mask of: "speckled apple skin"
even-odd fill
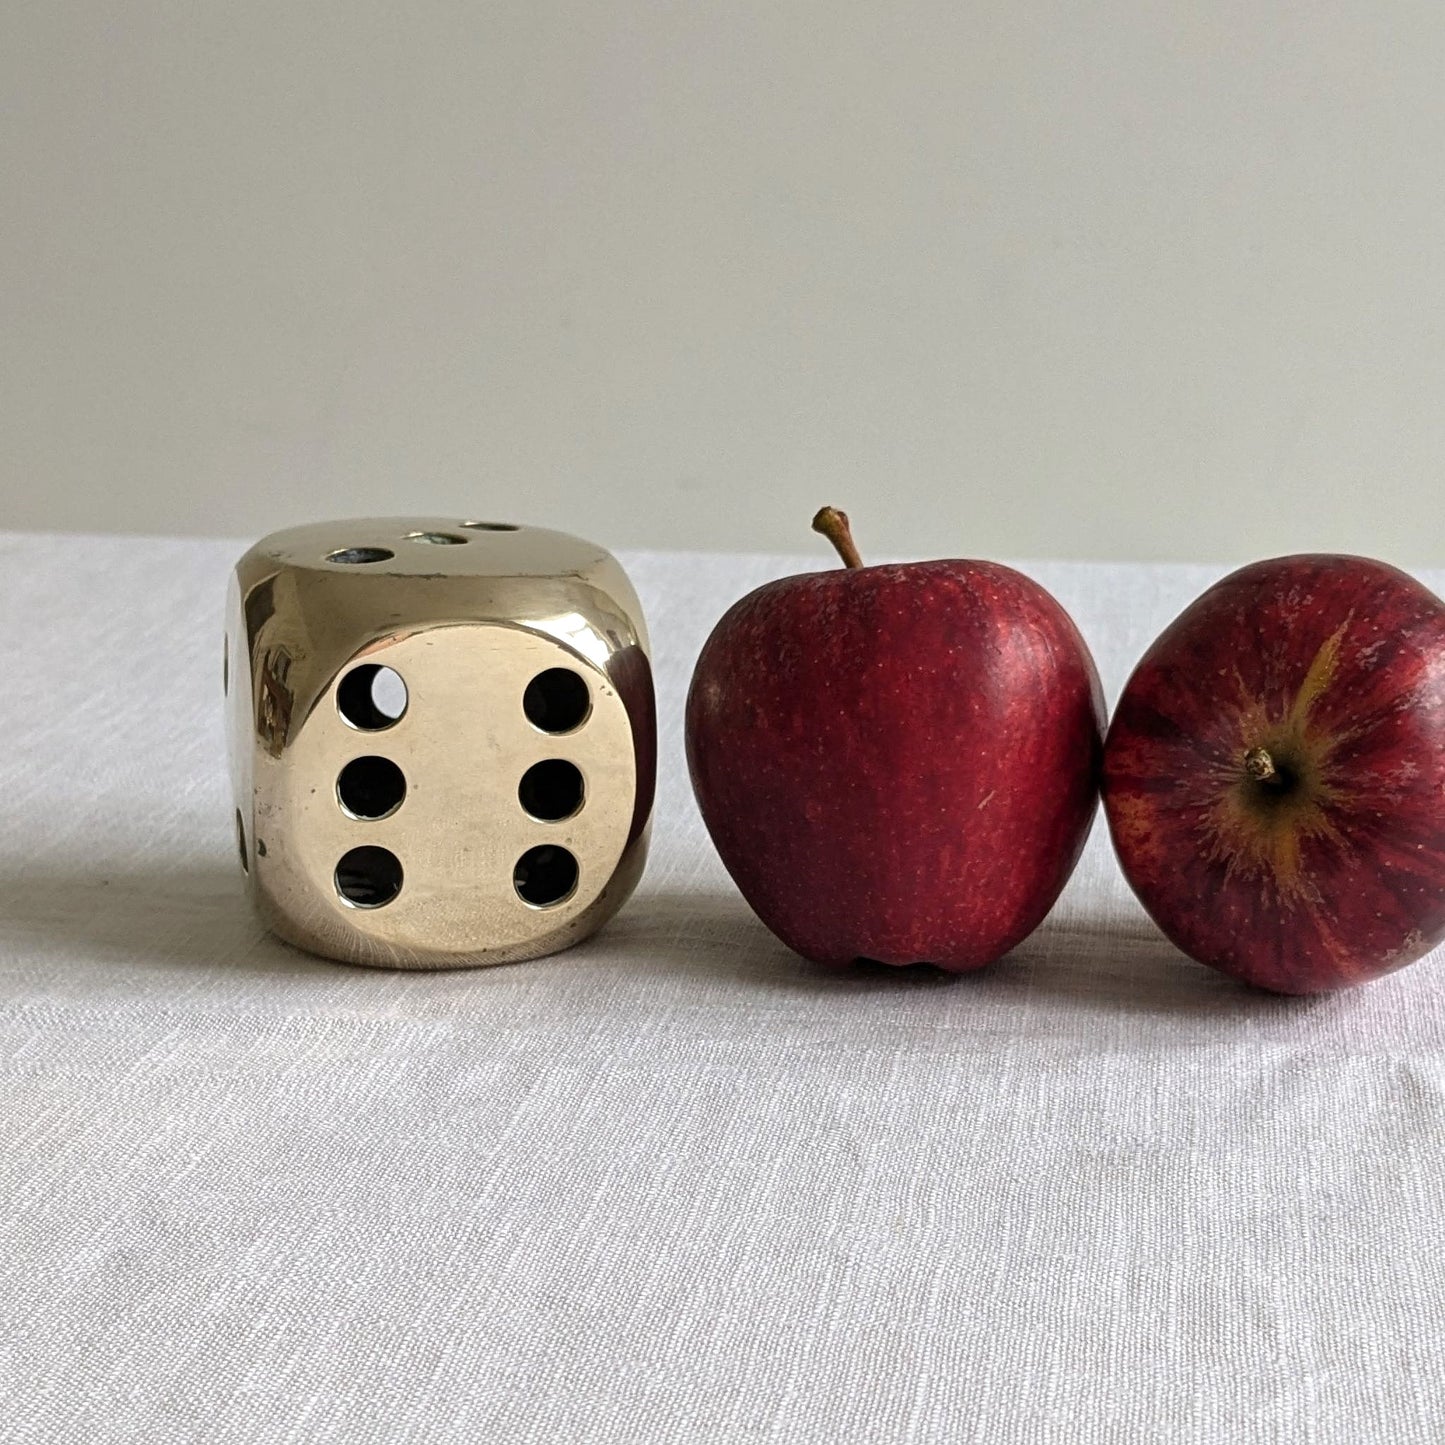
[[[1358,983],[1417,961],[1445,936],[1445,603],[1410,577],[1384,563],[1348,556],[1302,555],[1255,563],[1228,576],[1197,599],[1151,646],[1124,689],[1107,736],[1104,801],[1113,841],[1128,882],[1164,933],[1187,954],[1240,980],[1283,994],[1306,994]],[[1262,745],[1291,760],[1300,787],[1292,803],[1264,806],[1242,765],[1245,752]]]
[[[1044,589],[1011,568],[985,562],[949,560],[820,572],[772,582],[744,597],[722,617],[700,654],[687,702],[686,739],[690,772],[702,815],[725,866],[758,916],[785,944],[812,960],[839,964],[863,957],[892,965],[926,962],[957,972],[984,967],[1024,939],[1048,913],[1079,857],[1096,809],[1104,707],[1094,663],[1072,619]]]

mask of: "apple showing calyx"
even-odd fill
[[[692,782],[705,823],[724,864],[752,909],[785,944],[812,960],[839,964],[861,958],[890,964],[931,963],[952,972],[982,968],[1022,941],[1044,918],[1076,864],[1095,813],[1103,711],[1098,678],[1087,647],[1067,613],[1042,587],[1009,567],[983,561],[945,560],[863,567],[841,512],[825,507],[813,522],[837,547],[846,568],[774,580],[742,598],[719,621],[699,656],[686,705],[686,746]]]
[[[1124,689],[1109,732],[1105,757],[1104,807],[1124,874],[1146,909],[1172,941],[1193,958],[1241,980],[1284,994],[1311,993],[1360,982],[1416,961],[1445,936],[1445,603],[1407,575],[1380,562],[1347,556],[1303,555],[1254,563],[1226,577],[1191,604],[1152,644]]]

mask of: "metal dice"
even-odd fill
[[[655,709],[646,629],[634,590],[616,559],[600,547],[562,533],[490,521],[402,518],[331,522],[268,535],[241,558],[231,582],[225,644],[225,672],[237,849],[256,904],[269,927],[290,943],[337,960],[397,968],[439,968],[515,961],[563,949],[599,928],[629,897],[645,862],[655,777]]]

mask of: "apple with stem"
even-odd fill
[[[1105,745],[1104,801],[1116,852],[1132,889],[1167,936],[1191,957],[1245,982],[1285,994],[1314,993],[1364,981],[1419,959],[1445,936],[1445,603],[1409,576],[1383,563],[1344,555],[1299,555],[1254,563],[1219,581],[1183,612],[1149,648],[1122,692]]]
[[[864,567],[842,512],[824,507],[813,523],[835,546],[845,567],[776,580],[743,597],[719,621],[699,656],[686,705],[686,747],[695,795],[720,857],[750,906],[783,942],[809,959],[835,964],[862,958],[899,966],[924,961],[960,973],[987,965],[1023,940],[1045,917],[1077,862],[1095,814],[1103,719],[1100,685],[1089,651],[1069,616],[1045,589],[1015,570],[987,561],[943,560]]]

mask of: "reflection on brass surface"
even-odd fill
[[[238,842],[254,901],[268,924],[291,943],[338,960],[405,968],[436,968],[518,960],[556,951],[588,935],[615,913],[635,886],[645,861],[654,784],[656,731],[648,641],[636,595],[618,563],[603,549],[565,534],[493,521],[429,517],[332,522],[278,532],[256,544],[239,562],[230,587],[224,668]]]
[[[258,738],[272,758],[282,755],[289,730],[293,698],[287,683],[291,662],[290,656],[284,648],[268,648],[263,655],[260,668],[257,725]]]

